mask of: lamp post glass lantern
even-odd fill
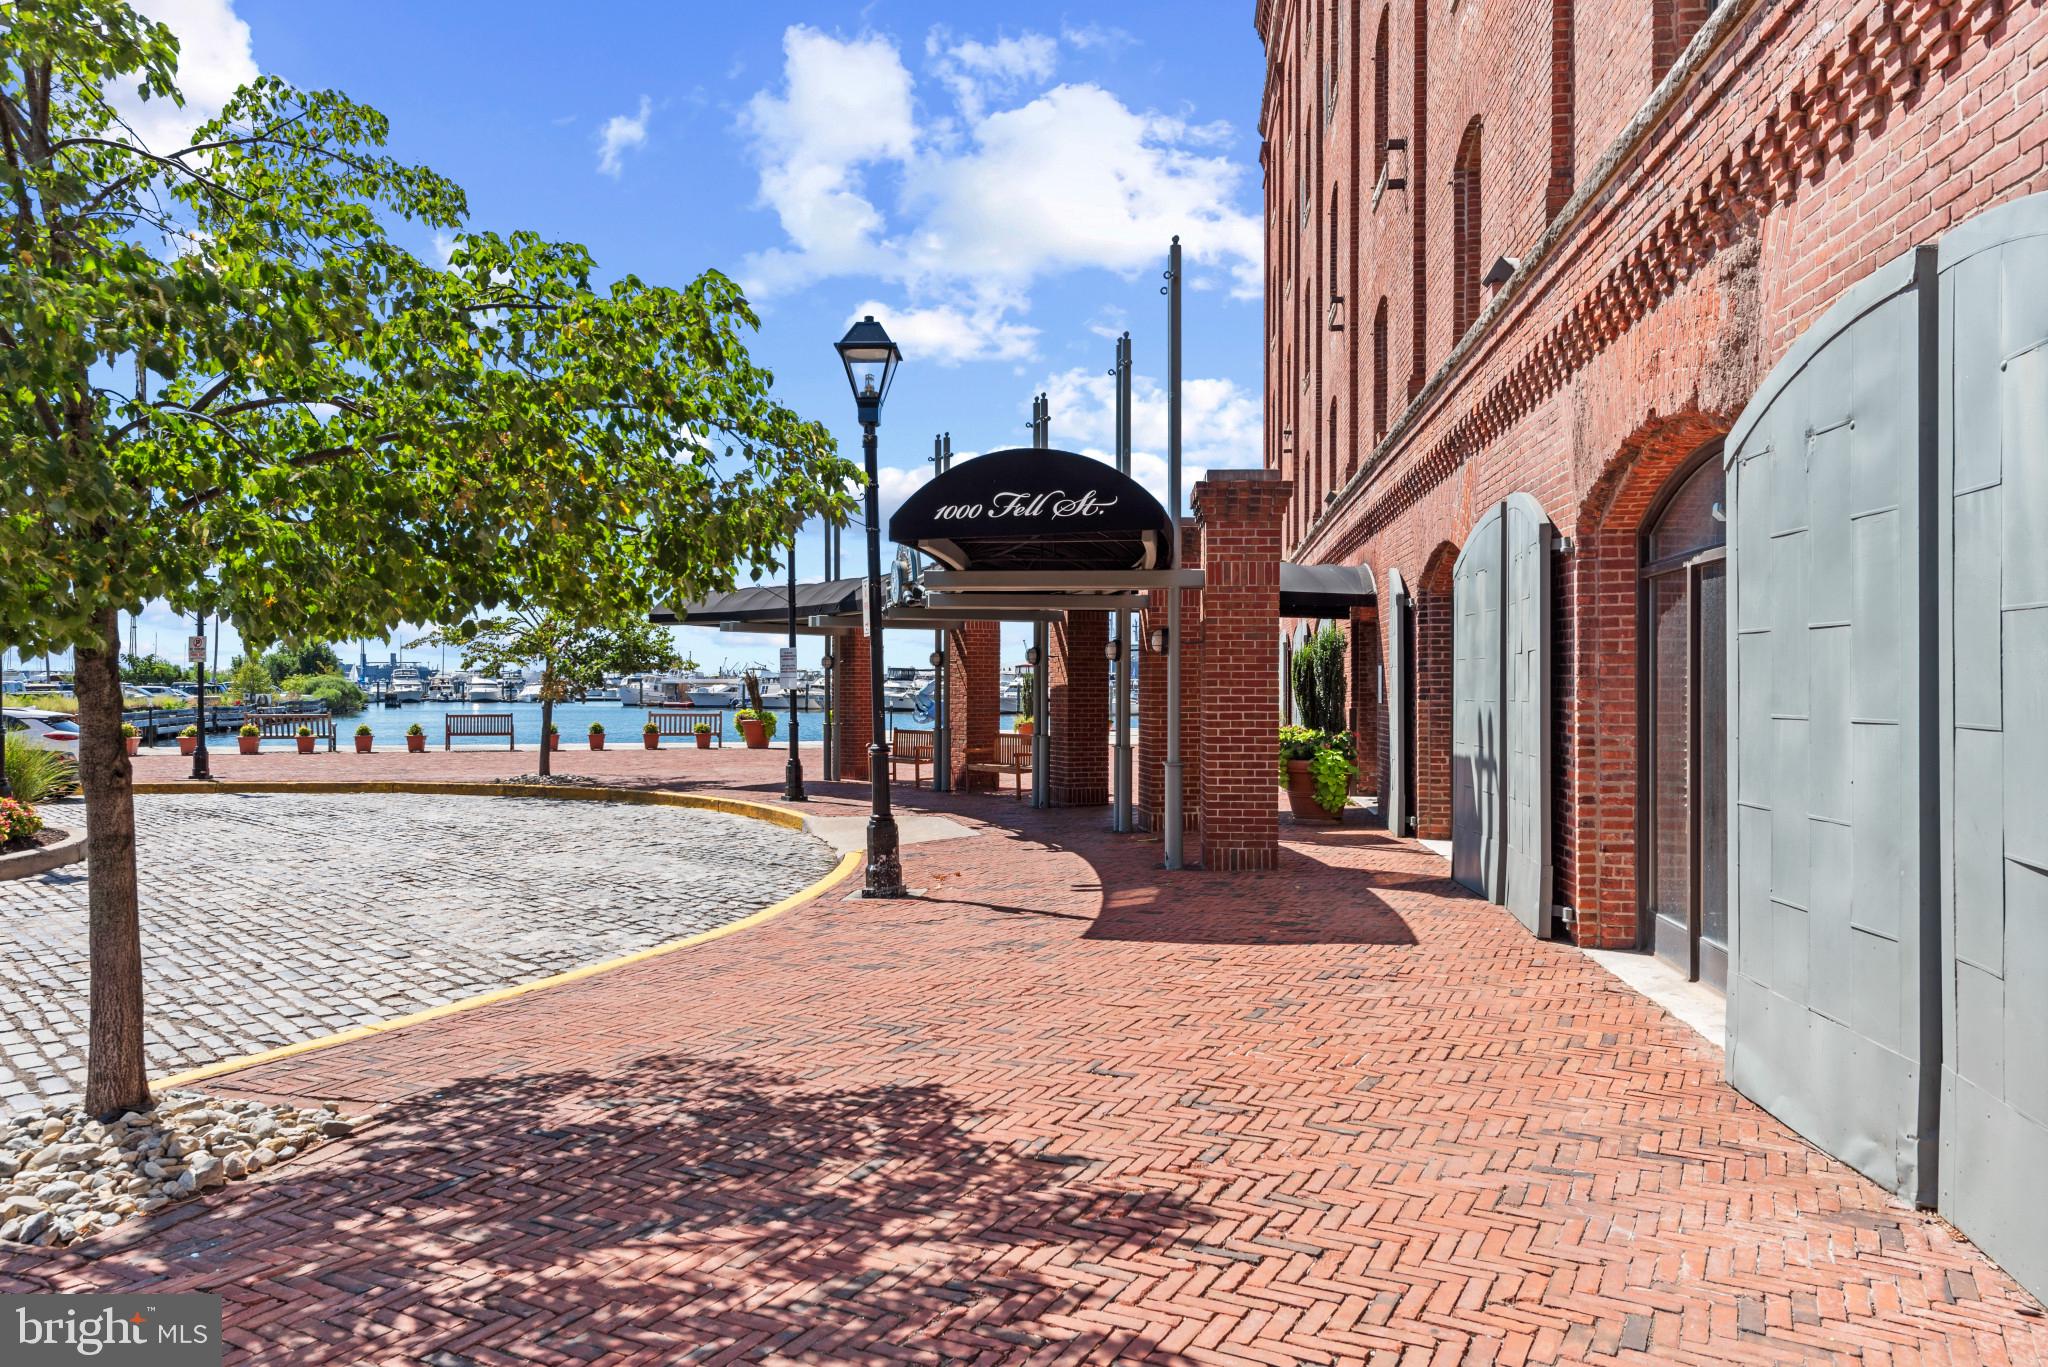
[[[867,565],[871,740],[868,752],[871,788],[871,813],[868,828],[866,873],[863,895],[872,898],[899,898],[907,895],[902,879],[898,830],[890,809],[888,748],[885,729],[884,608],[882,592],[877,437],[879,415],[902,355],[881,325],[871,315],[854,324],[836,346],[854,395],[863,432]]]

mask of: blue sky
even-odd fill
[[[757,346],[791,405],[830,424],[855,455],[859,434],[832,343],[860,311],[880,314],[907,354],[882,424],[885,498],[891,507],[924,475],[934,432],[951,430],[956,454],[1024,443],[1032,393],[1052,391],[1054,445],[1107,452],[1113,335],[1132,330],[1138,377],[1138,473],[1163,489],[1165,301],[1158,291],[1168,237],[1179,231],[1190,256],[1185,365],[1189,469],[1257,464],[1262,333],[1256,116],[1263,65],[1248,2],[1124,5],[1108,20],[1056,5],[967,6],[876,1],[861,8],[697,3],[468,4],[386,0],[134,0],[178,30],[186,45],[181,80],[198,114],[259,69],[305,86],[338,87],[391,116],[393,152],[446,173],[468,189],[474,225],[585,242],[606,271],[677,284],[712,266],[743,280],[764,319]],[[773,640],[685,631],[682,644],[705,665],[773,660]],[[144,612],[139,638],[170,653],[184,630],[166,611]],[[892,638],[896,659],[921,658],[929,637]],[[798,548],[801,574],[821,568],[815,532]],[[166,137],[178,116],[154,108]]]

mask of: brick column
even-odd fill
[[[1050,717],[1048,793],[1051,806],[1101,806],[1109,802],[1109,665],[1105,653],[1109,638],[1109,614],[1101,612],[1074,612],[1052,626],[1048,681]]]
[[[1230,703],[1205,714],[1199,753],[1202,864],[1209,870],[1270,869],[1278,864],[1276,766],[1280,695],[1275,661],[1279,650],[1279,565],[1283,551],[1283,524],[1294,487],[1275,470],[1217,470],[1194,487],[1192,504],[1203,542],[1203,691]]]
[[[869,777],[868,748],[872,740],[869,640],[857,631],[839,636],[839,653],[835,671],[835,716],[838,726],[841,778],[847,781],[867,781]]]
[[[1350,727],[1356,744],[1358,770],[1357,791],[1370,794],[1383,794],[1380,775],[1381,700],[1379,694],[1380,640],[1377,608],[1353,608],[1346,624],[1350,681]]]
[[[992,787],[993,775],[969,775],[964,768],[969,751],[992,753],[1000,727],[1000,681],[1001,625],[992,621],[966,623],[948,631],[948,710],[953,784],[956,790]]]
[[[1139,735],[1135,765],[1134,823],[1142,830],[1156,833],[1163,830],[1167,662],[1164,656],[1150,653],[1148,645],[1139,663]],[[1183,655],[1181,744],[1184,830],[1195,829],[1199,813],[1199,750],[1202,727],[1202,596],[1200,590],[1184,590],[1182,608]],[[1155,628],[1165,629],[1168,619],[1167,590],[1153,590],[1141,615],[1144,642]],[[1183,524],[1182,568],[1201,567],[1201,531],[1191,522]]]

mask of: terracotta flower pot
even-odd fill
[[[701,750],[710,748],[711,742],[711,735],[707,732],[697,732],[695,736],[696,747]]]
[[[426,750],[426,735],[410,735],[406,736],[408,753],[421,753]]]
[[[644,747],[649,750],[657,750],[659,746],[660,734],[653,732],[643,732],[643,739]]]
[[[740,720],[739,725],[745,741],[746,749],[762,749],[767,747],[768,742],[765,724],[757,719]]]
[[[127,755],[132,757],[138,754],[141,738],[137,736],[126,736],[124,740],[124,745]]]
[[[1034,732],[1034,721],[1028,719],[1017,722],[1015,728],[1015,733],[1020,736],[1031,736]]]
[[[1308,760],[1288,760],[1287,765],[1288,781],[1286,786],[1291,813],[1297,821],[1325,824],[1338,824],[1342,813],[1331,814],[1316,801],[1314,777]]]
[[[256,755],[259,751],[260,737],[254,736],[237,736],[239,753],[245,755]]]
[[[356,753],[372,753],[373,736],[363,735],[358,735],[354,738]]]
[[[182,756],[191,756],[197,748],[197,736],[179,736],[177,740],[179,752]]]
[[[550,751],[558,751],[560,748],[560,738],[559,734],[551,733],[547,737],[547,746]]]
[[[601,733],[592,733],[589,737],[589,748],[593,751],[603,751],[606,737]]]

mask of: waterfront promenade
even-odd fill
[[[909,810],[946,816],[960,833],[905,847],[912,902],[861,903],[842,886],[737,935],[558,988],[239,1072],[211,1085],[259,1097],[334,1098],[369,1117],[356,1133],[272,1174],[63,1253],[0,1256],[0,1289],[215,1289],[225,1296],[233,1362],[666,1364],[688,1360],[1443,1364],[1797,1362],[2038,1364],[2048,1360],[2048,1328],[2031,1300],[1963,1240],[1807,1146],[1723,1084],[1715,1049],[1568,946],[1533,942],[1506,913],[1457,890],[1437,857],[1365,827],[1286,834],[1278,871],[1225,877],[1158,872],[1156,844],[1106,834],[1103,811],[1034,812],[1005,798],[898,792]],[[562,767],[601,781],[776,799],[781,752],[562,752]],[[532,754],[221,757],[223,779],[484,778],[531,772]],[[858,817],[864,788],[813,783],[815,813]],[[169,778],[177,760],[143,759],[140,778]]]

